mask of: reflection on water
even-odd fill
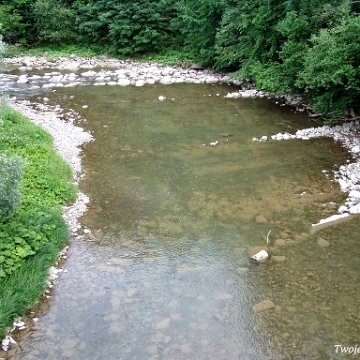
[[[357,287],[358,256],[357,221],[311,233],[311,224],[334,213],[345,197],[337,185],[324,175],[323,170],[331,171],[346,161],[347,152],[328,138],[309,141],[253,142],[252,137],[272,134],[311,126],[306,117],[276,106],[269,100],[223,99],[230,87],[179,84],[170,86],[125,87],[84,87],[58,91],[50,96],[50,100],[77,110],[88,121],[82,125],[94,134],[96,141],[85,146],[84,176],[79,188],[91,198],[89,210],[82,219],[83,225],[91,229],[92,234],[72,243],[69,259],[48,310],[41,318],[37,330],[29,333],[21,342],[21,359],[309,359],[336,357],[334,344],[355,345],[359,323]],[[266,248],[266,235],[271,228],[269,262],[258,265],[249,262],[249,255],[258,249]],[[254,305],[266,299],[272,300],[276,307],[258,312],[253,310]],[[216,139],[219,143],[215,148],[208,145]],[[159,95],[167,96],[165,101],[157,101]]]

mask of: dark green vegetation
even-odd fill
[[[299,0],[195,0],[46,0],[0,0],[0,21],[5,42],[9,44],[21,44],[36,47],[47,45],[62,47],[69,44],[87,47],[96,53],[106,53],[112,56],[133,56],[137,54],[160,54],[166,59],[169,53],[181,60],[189,59],[214,69],[231,71],[240,78],[245,77],[252,79],[257,88],[277,93],[301,93],[314,105],[314,110],[323,114],[328,122],[343,116],[354,117],[358,111],[360,79],[360,2],[348,0],[309,1]]]
[[[48,275],[48,269],[54,262],[60,249],[67,241],[69,233],[66,225],[61,215],[61,205],[73,202],[76,196],[76,187],[68,182],[71,178],[72,174],[70,166],[54,152],[50,135],[21,115],[3,104],[0,113],[1,122],[0,127],[0,204],[1,208],[0,217],[0,339],[4,334],[5,328],[11,324],[13,318],[23,312],[42,296]]]

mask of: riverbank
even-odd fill
[[[41,90],[45,93],[63,86],[94,85],[99,86],[123,86],[127,85],[142,86],[155,82],[164,83],[201,81],[210,84],[214,81],[235,85],[223,73],[218,76],[212,72],[192,69],[181,69],[149,63],[145,64],[112,60],[106,61],[93,59],[77,59],[73,58],[57,62],[51,65],[46,62],[40,66],[41,60],[36,60],[32,63],[24,64],[27,60],[21,59],[15,59],[19,70],[32,73],[13,76],[4,74],[14,84],[30,91],[37,91]],[[42,127],[54,137],[54,145],[57,150],[72,167],[77,181],[81,178],[81,145],[92,140],[91,136],[75,125],[75,114],[67,117],[65,122],[60,115],[59,109],[42,104],[14,99],[10,102],[12,106]],[[268,141],[298,139],[307,140],[321,136],[328,136],[340,141],[351,151],[356,165],[358,161],[356,148],[359,144],[358,123],[354,122],[350,125],[345,124],[338,128],[325,127],[322,132],[317,128],[304,130],[300,138],[295,134],[282,134],[282,140],[279,134],[259,134],[261,139],[266,135]],[[76,235],[79,229],[78,218],[86,208],[87,196],[79,193],[77,202],[72,206],[66,209],[65,216],[74,235]],[[350,184],[345,186],[344,191],[358,190],[359,177],[356,172],[356,166],[352,162],[344,166],[343,173],[332,180],[340,182],[352,179]],[[242,89],[239,97],[262,97],[268,95],[263,93],[248,89]],[[348,206],[348,214],[353,206]],[[162,101],[167,99],[158,99]]]
[[[59,258],[65,255],[61,250],[67,244],[69,237],[69,225],[64,221],[62,205],[71,205],[76,198],[77,188],[72,182],[72,170],[68,162],[55,151],[53,140],[50,134],[40,127],[35,125],[37,119],[29,120],[24,114],[31,116],[25,109],[19,109],[13,103],[2,106],[1,113],[1,140],[0,152],[6,161],[1,163],[4,165],[2,176],[8,188],[2,189],[2,204],[6,203],[5,197],[11,195],[14,180],[10,185],[7,177],[8,167],[4,166],[12,159],[21,159],[13,167],[18,166],[22,176],[17,180],[22,183],[20,187],[21,199],[16,205],[15,213],[8,217],[2,216],[0,224],[1,241],[0,278],[1,295],[0,300],[0,337],[4,336],[6,329],[10,327],[14,317],[22,315],[34,306],[44,294],[45,286],[51,286],[54,279],[53,274],[49,274],[49,268],[55,263],[59,266]],[[9,333],[16,329],[24,329],[25,325],[22,320],[16,319]],[[2,347],[5,351],[11,343],[11,336],[7,336],[2,343]],[[45,122],[43,111],[38,120]],[[0,350],[0,357],[5,355]],[[19,111],[14,111],[12,105]],[[51,116],[47,118],[51,122]]]

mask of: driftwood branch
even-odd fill
[[[268,247],[269,241],[269,236],[271,232],[271,230],[268,231],[270,232],[268,232],[266,242]]]

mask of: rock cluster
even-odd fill
[[[32,57],[25,58],[16,58],[6,59],[6,64],[14,66],[19,70],[29,73],[18,76],[7,74],[3,74],[0,78],[0,85],[6,83],[12,87],[17,86],[24,88],[36,89],[41,88],[45,89],[81,85],[93,85],[97,86],[106,85],[116,85],[125,86],[129,85],[140,86],[158,83],[164,84],[183,83],[210,84],[219,83],[223,83],[235,85],[240,85],[242,82],[223,73],[216,73],[210,70],[196,70],[192,68],[184,68],[148,62],[143,63],[130,61],[126,61],[114,59],[100,60],[94,58],[88,59],[71,58],[69,59],[61,59],[55,62],[49,62],[44,58],[37,59]],[[55,71],[46,72],[42,75],[29,75],[35,70],[42,70],[47,69]]]

